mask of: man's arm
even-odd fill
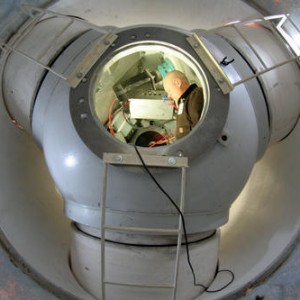
[[[196,88],[191,94],[188,101],[188,111],[191,122],[191,127],[194,127],[200,119],[204,104],[204,101],[203,92],[202,88]]]

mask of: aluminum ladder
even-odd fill
[[[1,49],[5,55],[0,56],[1,60],[5,60],[8,55],[12,52],[17,54],[48,71],[67,82],[70,87],[76,88],[95,63],[112,44],[116,40],[118,36],[111,32],[109,32],[102,28],[92,24],[84,20],[74,16],[70,16],[62,14],[45,9],[40,8],[29,5],[23,4],[20,9],[7,23],[4,27],[0,29],[0,53],[1,55]],[[81,24],[83,29],[87,30],[92,29],[104,34],[92,47],[76,67],[66,76],[62,72],[58,72],[52,67],[43,63],[41,59],[44,55],[52,46],[58,38],[64,34],[75,23]],[[39,55],[39,58],[32,57],[30,53],[26,53],[18,49],[19,43],[33,30],[37,23],[44,19],[50,18],[51,17],[55,17],[64,19],[68,21],[60,31],[49,40],[47,45],[44,45],[45,51]],[[3,37],[9,32],[9,28],[13,26],[20,18],[24,18],[24,21],[27,20],[18,30],[9,41],[4,41],[1,37]]]
[[[183,226],[181,215],[179,215],[178,229],[156,228],[126,227],[124,226],[114,226],[106,224],[107,184],[108,164],[112,165],[133,166],[143,166],[143,163],[137,154],[128,154],[104,153],[103,156],[104,168],[103,172],[102,193],[101,216],[101,276],[102,300],[106,300],[106,285],[134,287],[141,288],[146,288],[169,289],[172,291],[171,299],[176,300],[180,256],[182,240]],[[169,234],[177,234],[177,243],[176,256],[174,268],[173,283],[172,285],[156,285],[138,284],[122,282],[115,282],[107,281],[105,277],[105,234],[107,230],[114,231],[121,231],[150,234],[148,233]],[[148,155],[143,155],[142,158],[147,167],[172,168],[181,168],[181,182],[180,203],[179,208],[183,214],[185,201],[186,177],[186,169],[188,166],[188,159],[185,157],[177,157]]]
[[[211,54],[209,50],[206,46],[201,36],[195,32],[187,38],[187,40],[214,78],[224,94],[228,94],[237,86],[289,63],[296,62],[300,65],[300,43],[293,40],[292,35],[293,32],[300,34],[300,29],[290,17],[289,15],[276,15],[255,19],[251,19],[243,21],[237,21],[218,27],[207,30],[207,32],[216,32],[220,29],[231,28],[236,32],[238,37],[242,40],[259,62],[261,66],[259,68],[254,74],[232,83],[231,81],[220,66],[220,64]],[[286,42],[290,47],[290,58],[275,64],[271,66],[267,66],[259,54],[241,30],[242,26],[251,22],[260,23],[264,25],[273,32],[274,35],[277,36],[279,41],[286,47]]]

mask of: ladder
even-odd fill
[[[169,289],[171,293],[171,299],[175,300],[176,298],[179,268],[180,254],[181,250],[183,227],[181,216],[179,215],[178,229],[158,228],[145,228],[137,227],[115,226],[109,225],[106,223],[107,189],[107,183],[108,165],[137,166],[143,166],[143,163],[137,155],[133,154],[103,153],[103,159],[104,165],[102,187],[101,221],[101,278],[102,300],[106,300],[106,285],[117,286],[122,286],[142,288],[146,288]],[[164,235],[169,234],[173,234],[177,235],[177,242],[176,257],[174,267],[173,284],[169,285],[158,285],[136,284],[132,283],[107,281],[105,275],[106,268],[105,267],[105,234],[107,230],[114,231],[121,231],[150,234],[148,233],[156,234],[155,233]],[[186,169],[188,166],[188,159],[184,157],[159,156],[155,155],[143,155],[142,158],[147,167],[172,168],[181,168],[181,182],[180,203],[179,208],[183,214],[185,201],[186,177]]]
[[[117,35],[102,28],[92,24],[78,17],[65,15],[45,9],[39,8],[29,5],[23,4],[20,11],[17,12],[15,16],[10,19],[3,28],[0,29],[0,49],[6,54],[1,59],[5,60],[7,55],[11,52],[15,53],[21,56],[44,69],[52,73],[58,77],[66,81],[71,88],[76,88],[84,77],[96,62],[112,44],[117,39]],[[92,46],[92,47],[72,72],[66,76],[62,72],[58,72],[53,68],[43,63],[41,59],[43,56],[68,29],[75,24],[81,24],[84,30],[88,30],[93,29],[103,34],[103,35],[96,44]],[[38,58],[32,57],[30,54],[20,50],[18,48],[19,43],[30,33],[39,21],[50,17],[54,17],[64,19],[68,22],[49,40],[47,45],[42,45],[45,49],[44,53],[41,53]],[[6,42],[2,40],[9,30],[9,29],[13,27],[20,18],[25,20],[27,17],[27,22],[17,32],[10,41]]]
[[[226,94],[230,93],[235,87],[248,81],[280,67],[284,65],[295,61],[300,65],[300,43],[293,39],[292,33],[296,33],[298,37],[300,34],[300,30],[295,23],[290,17],[291,16],[283,14],[281,15],[268,16],[261,18],[242,21],[237,21],[218,27],[207,30],[207,32],[216,32],[220,29],[225,28],[232,28],[252,52],[261,65],[261,69],[257,71],[253,75],[243,78],[236,82],[232,83],[228,77],[220,66],[219,62],[213,57],[203,41],[202,41],[201,36],[194,32],[187,40],[208,69],[218,84],[223,93]],[[259,54],[241,30],[241,26],[253,23],[260,23],[267,26],[285,47],[287,42],[290,48],[290,58],[275,64],[269,67],[267,66]]]
[[[285,43],[289,43],[291,51],[290,58],[288,59],[268,67],[264,62],[257,51],[254,48],[248,40],[243,34],[239,28],[239,26],[249,23],[251,21],[244,21],[239,23],[235,23],[228,25],[235,29],[238,34],[252,51],[262,66],[262,70],[258,71],[253,75],[243,79],[233,84],[234,87],[239,85],[243,83],[280,67],[284,65],[296,61],[299,65],[300,53],[300,45],[295,42],[286,27],[288,25],[295,31],[299,34],[300,30],[289,16],[290,15],[276,15],[272,16],[267,16],[263,18],[253,20],[253,22],[261,23],[267,25],[269,29],[271,29],[274,35],[278,37],[278,40],[282,42],[285,47],[286,47]]]

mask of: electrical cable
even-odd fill
[[[193,266],[191,262],[189,247],[188,239],[185,221],[183,214],[178,206],[168,193],[166,192],[156,179],[149,169],[145,163],[145,162],[136,145],[133,145],[136,152],[146,172],[161,191],[169,200],[177,211],[181,218],[182,222],[183,231],[185,240],[185,244],[187,259],[187,261],[193,277],[193,282],[194,286],[198,286],[203,288],[205,292],[211,293],[215,293],[221,291],[231,284],[234,280],[235,277],[233,272],[230,270],[225,269],[223,270],[217,270],[214,279],[218,276],[219,273],[224,272],[228,272],[231,276],[232,277],[230,281],[224,286],[219,289],[215,290],[208,290],[209,287],[207,287],[201,283],[197,283],[196,278],[195,272]]]
[[[117,100],[118,100],[117,98],[113,100],[110,106],[109,113],[109,128],[111,135],[113,135],[114,137],[115,133],[113,127],[112,121],[113,121],[112,119],[113,107]]]
[[[175,139],[175,135],[174,137],[169,137],[174,134],[175,130],[175,129],[169,132],[169,133],[165,135],[160,139],[154,142],[149,145],[149,148],[151,148],[157,145],[163,144],[167,142],[169,142],[174,139]]]

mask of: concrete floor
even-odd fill
[[[251,300],[295,300],[300,299],[300,238],[296,242],[296,246],[294,250],[290,253],[286,260],[268,277],[263,281],[257,282],[254,287],[249,287],[244,296],[238,299]]]
[[[249,287],[244,296],[237,299],[242,300],[295,300],[300,299],[300,241],[298,238],[296,247],[278,269],[269,277],[263,282],[258,282],[255,287]],[[0,281],[0,300],[57,300],[58,298],[43,288],[33,280],[22,272],[12,261],[5,250],[0,246],[0,268],[1,272]]]
[[[0,246],[0,269],[1,273],[0,280],[0,300],[41,300],[39,299],[48,300],[53,300],[57,299],[54,295],[41,288],[42,287],[29,277],[24,274],[13,262],[5,250]]]

